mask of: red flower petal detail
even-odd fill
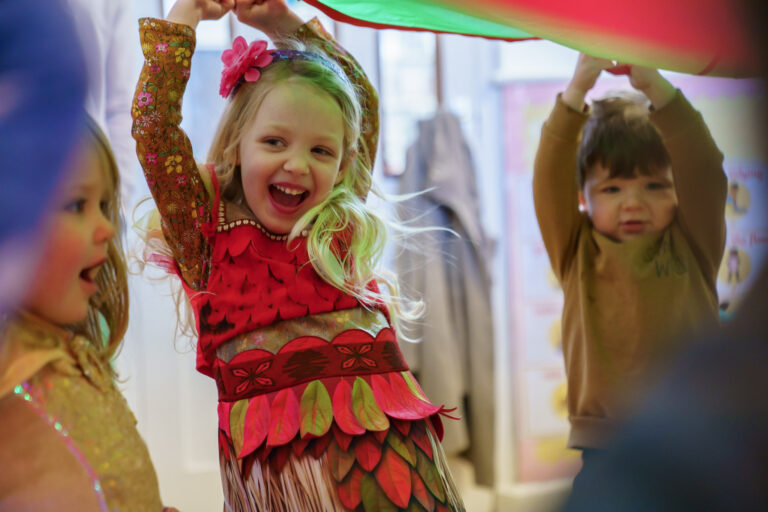
[[[267,378],[255,378],[256,382],[261,385],[267,387],[267,386],[271,386],[273,385],[273,381],[271,379]]]
[[[245,378],[247,378],[249,374],[247,370],[241,369],[234,369],[233,371],[232,369],[232,374],[238,377]]]
[[[375,368],[377,367],[377,363],[373,360],[368,358],[362,357],[361,360],[362,363],[369,368]]]
[[[372,349],[372,344],[364,344],[366,345],[361,345],[358,351],[359,354],[364,354],[371,351]]]
[[[336,350],[344,354],[348,355],[352,355],[354,354],[352,350],[346,346],[341,345],[337,345],[336,347],[335,345]]]
[[[245,72],[243,76],[246,82],[256,82],[260,78],[261,72],[256,68],[251,67],[253,68],[250,68],[246,71]]]

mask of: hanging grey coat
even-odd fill
[[[436,231],[411,237],[397,258],[398,273],[404,289],[424,298],[427,313],[416,325],[410,326],[410,335],[421,340],[419,344],[403,343],[402,348],[405,356],[427,394],[434,402],[450,407],[456,406],[461,421],[446,420],[443,446],[448,456],[466,452],[475,468],[477,483],[493,486],[494,450],[494,344],[490,300],[490,285],[487,264],[491,254],[490,244],[480,224],[477,190],[470,152],[461,131],[458,119],[450,113],[440,111],[433,119],[419,122],[418,140],[408,149],[405,172],[401,178],[400,193],[431,190],[405,203],[399,210],[400,217],[416,226],[435,226],[449,229],[456,233]]]

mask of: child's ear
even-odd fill
[[[587,206],[585,197],[583,193],[583,191],[579,190],[578,193],[578,210],[581,212],[587,212]]]

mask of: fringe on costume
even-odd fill
[[[306,453],[296,457],[293,453],[289,456],[281,471],[277,471],[268,463],[263,464],[254,456],[248,457],[245,462],[236,459],[234,452],[230,446],[230,458],[221,455],[222,475],[225,497],[225,512],[334,512],[347,510],[339,500],[336,489],[336,484],[332,477],[326,455],[316,458]],[[242,467],[249,467],[248,475],[243,479]]]
[[[268,459],[264,461],[255,453],[238,460],[234,447],[224,439],[221,454],[222,479],[225,498],[224,512],[351,512],[378,512],[382,510],[406,510],[387,501],[383,494],[379,493],[380,498],[367,503],[359,498],[354,509],[346,507],[339,496],[339,483],[334,478],[327,450],[317,456],[307,451],[297,455],[292,449],[279,470]],[[435,473],[444,494],[444,505],[427,496],[426,491],[418,495],[414,494],[409,501],[408,511],[429,511],[464,512],[464,506],[450,472],[445,455],[435,433],[428,427],[426,432],[432,452]]]

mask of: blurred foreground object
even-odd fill
[[[0,0],[0,314],[11,306],[34,266],[35,242],[51,198],[64,175],[81,133],[84,118],[83,103],[86,91],[85,64],[76,34],[66,6],[59,0]]]

